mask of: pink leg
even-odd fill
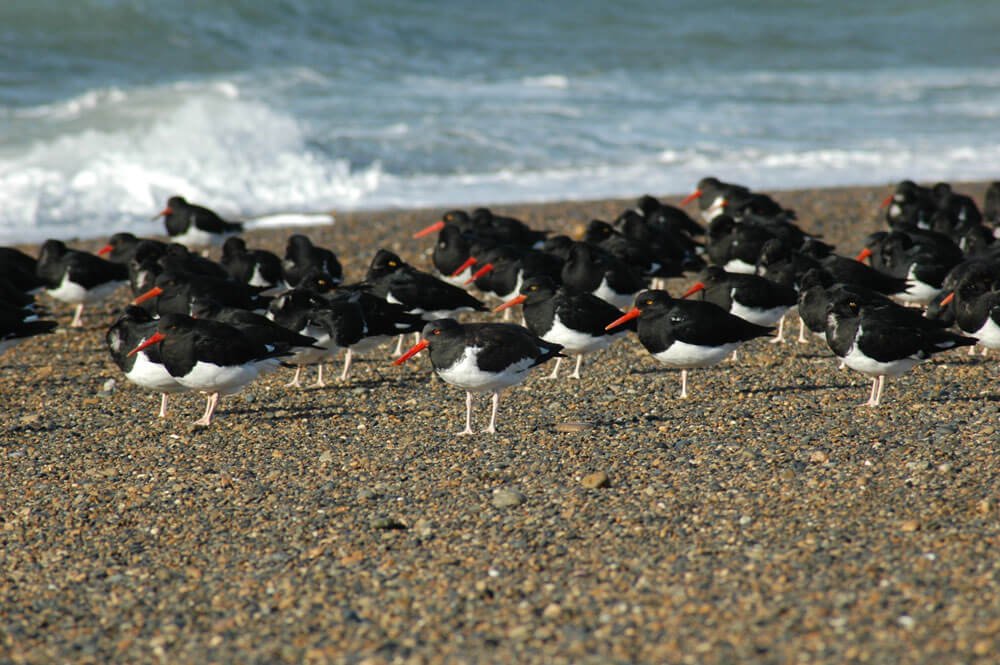
[[[473,435],[474,431],[472,430],[471,421],[472,406],[473,394],[470,392],[466,392],[466,425],[465,429],[456,434],[459,436]]]

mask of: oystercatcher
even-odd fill
[[[428,323],[423,330],[422,339],[393,363],[399,365],[426,348],[430,348],[431,362],[437,375],[446,382],[466,390],[466,427],[458,435],[474,435],[472,428],[472,408],[473,392],[492,392],[492,412],[489,426],[483,432],[492,434],[496,432],[497,416],[500,394],[505,389],[522,382],[532,368],[560,355],[561,346],[544,341],[523,327],[504,323],[482,323],[462,325],[453,319],[441,319]]]
[[[873,407],[880,404],[886,376],[899,376],[935,353],[962,346],[975,345],[975,338],[961,336],[942,329],[932,322],[921,324],[913,317],[899,312],[907,312],[904,308],[888,308],[868,307],[859,303],[849,294],[840,294],[833,297],[827,307],[826,340],[831,350],[847,366],[873,378],[872,390],[866,406]]]
[[[113,361],[122,370],[129,381],[143,388],[161,393],[161,401],[158,417],[165,418],[167,413],[168,394],[172,394],[187,391],[187,387],[178,382],[167,370],[160,356],[159,348],[156,344],[134,354],[129,352],[156,333],[157,321],[144,309],[130,305],[108,330],[105,336],[106,343]]]
[[[248,249],[246,243],[242,238],[233,236],[227,239],[222,247],[222,256],[219,262],[225,269],[229,276],[238,282],[265,289],[266,293],[284,288],[282,260],[272,252],[260,249]]]
[[[300,286],[304,277],[311,272],[318,270],[324,274],[329,282],[335,285],[341,283],[343,279],[343,269],[335,253],[331,250],[314,245],[308,237],[302,234],[294,234],[287,239],[285,255],[282,264],[284,278],[289,288],[296,288]]]
[[[539,276],[544,276],[554,280],[559,280],[564,261],[552,254],[533,249],[525,250],[502,245],[488,252],[479,268],[470,278],[483,293],[505,302],[515,297],[520,293],[522,285],[526,280]],[[504,311],[505,320],[509,319],[510,309]]]
[[[573,242],[561,271],[561,281],[564,286],[577,291],[590,293],[621,309],[631,304],[636,293],[645,288],[646,283],[634,268],[591,244],[582,242]]]
[[[140,238],[131,233],[125,232],[120,232],[112,235],[109,239],[107,244],[98,251],[97,255],[113,263],[128,264],[135,256],[140,247],[157,247],[162,253],[166,252],[167,243],[153,239]]]
[[[988,264],[976,264],[969,268],[959,279],[953,291],[942,301],[943,305],[952,304],[955,314],[955,320],[959,328],[965,333],[976,339],[986,349],[1000,349],[1000,274],[991,269]]]
[[[591,294],[569,291],[559,287],[550,277],[539,276],[525,279],[519,295],[496,307],[494,311],[504,310],[523,303],[523,317],[528,329],[544,341],[560,345],[564,354],[568,356],[576,356],[576,366],[570,378],[580,379],[580,369],[584,355],[606,348],[616,339],[628,333],[629,327],[625,326],[613,333],[606,330],[605,326],[622,316],[621,310]],[[562,357],[556,357],[555,367],[546,378],[556,380]]]
[[[865,247],[855,259],[861,261],[870,258],[872,267],[896,277],[906,279],[907,290],[895,295],[900,301],[925,306],[940,293],[943,287],[943,282],[949,271],[963,259],[963,253],[952,240],[944,235],[925,231],[913,233],[892,231],[887,233],[872,234],[867,240]]]
[[[487,307],[480,301],[462,289],[447,283],[406,263],[397,255],[385,249],[380,249],[373,258],[366,275],[366,281],[372,285],[372,293],[392,303],[401,305],[410,313],[419,315],[427,321],[452,316],[459,312],[478,311],[487,311]]]
[[[706,367],[719,363],[746,341],[771,334],[775,328],[756,325],[727,312],[713,303],[675,299],[663,290],[647,290],[637,296],[635,306],[620,318],[605,327],[610,330],[638,317],[637,330],[640,342],[661,363],[681,369],[681,398],[687,398],[687,369]]]
[[[243,232],[243,224],[225,221],[215,212],[207,208],[189,203],[182,196],[173,196],[168,199],[167,206],[152,219],[163,217],[166,230],[172,241],[182,244],[190,248],[212,246],[219,246],[229,237]]]
[[[293,378],[285,387],[301,387],[302,368],[309,365],[317,365],[318,373],[314,387],[325,387],[323,372],[323,362],[335,355],[339,348],[337,342],[339,326],[337,317],[330,312],[330,304],[327,299],[309,289],[294,289],[277,296],[269,305],[266,316],[282,326],[305,336],[315,339],[314,346],[307,348],[301,348],[291,357],[285,361],[297,367]],[[360,334],[363,324],[345,326],[343,337],[353,337]]]
[[[23,341],[31,337],[42,334],[51,333],[57,326],[56,321],[46,320],[41,320],[37,313],[31,308],[8,304],[4,301],[0,301],[0,355],[4,352]]]
[[[155,298],[155,302],[148,308],[154,313],[162,314],[171,313],[190,315],[193,300],[197,297],[215,301],[221,304],[253,311],[258,310],[263,312],[271,301],[270,297],[260,295],[259,289],[229,280],[221,280],[202,275],[165,270],[155,277],[154,286],[138,296],[132,301],[132,305],[140,305]]]
[[[50,238],[42,245],[36,268],[37,275],[44,281],[48,293],[57,300],[77,305],[70,327],[82,327],[82,314],[85,304],[99,302],[105,299],[128,281],[128,271],[125,265],[115,264],[83,251],[69,249],[63,242]]]
[[[699,280],[683,294],[682,298],[687,298],[696,293],[701,292],[703,300],[714,303],[723,309],[743,319],[761,326],[771,326],[778,324],[778,333],[771,343],[779,343],[783,341],[784,316],[789,310],[797,305],[798,295],[794,289],[757,275],[730,273],[717,266],[709,266],[699,274]]]
[[[37,268],[37,260],[15,248],[9,247],[0,247],[0,278],[6,279],[12,286],[20,292],[34,294],[41,291],[45,286],[45,281],[36,274]]]
[[[221,395],[237,393],[262,373],[276,368],[280,363],[280,359],[289,355],[288,347],[257,344],[234,327],[214,321],[197,319],[178,314],[164,314],[157,322],[157,331],[129,352],[134,355],[156,344],[160,344],[160,355],[169,374],[185,387],[205,393],[207,397],[206,410],[194,426],[208,426]]]
[[[480,240],[470,231],[463,230],[458,225],[439,221],[415,233],[413,238],[420,238],[436,231],[440,232],[432,254],[432,263],[440,279],[454,286],[462,286],[468,283],[476,263],[475,254],[485,249]]]

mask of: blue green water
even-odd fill
[[[110,229],[150,230],[148,219],[175,192],[236,217],[280,211],[487,204],[687,191],[707,173],[760,188],[885,183],[900,179],[994,179],[1000,168],[1000,2],[795,2],[727,3],[577,0],[572,2],[331,2],[327,0],[161,2],[96,0],[4,0],[0,10],[0,241],[103,235]]]

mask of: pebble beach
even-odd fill
[[[871,380],[838,366],[821,338],[797,344],[794,315],[784,344],[751,341],[734,360],[689,374],[690,398],[679,399],[680,373],[661,367],[632,336],[585,360],[582,380],[544,381],[545,369],[503,395],[497,436],[454,437],[464,422],[464,392],[432,378],[425,355],[394,368],[389,345],[357,359],[351,380],[322,388],[286,389],[292,370],[279,371],[222,400],[210,428],[190,427],[205,405],[198,394],[172,395],[167,419],[156,418],[160,397],[128,383],[106,353],[104,332],[129,299],[126,291],[85,313],[85,330],[68,329],[70,307],[41,296],[61,323],[56,334],[32,338],[0,358],[0,663],[477,663],[995,663],[1000,661],[1000,433],[1000,364],[995,357],[949,351],[886,383],[882,407],[865,408]],[[432,241],[409,236],[439,217],[441,209],[337,214],[334,225],[305,229],[265,229],[246,233],[247,244],[281,253],[288,234],[299,231],[338,253],[348,281],[360,280],[376,248],[385,247],[427,270]],[[884,228],[878,204],[892,189],[888,186],[768,192],[798,214],[798,224],[853,257],[866,234]],[[534,226],[577,237],[591,218],[613,219],[632,199],[493,207]],[[488,397],[474,406],[475,428],[486,424]],[[982,202],[984,182],[954,185]],[[676,279],[667,288],[678,296],[694,279]],[[106,238],[69,242],[95,252]]]

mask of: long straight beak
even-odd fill
[[[161,217],[168,216],[174,213],[171,207],[166,207],[152,218],[153,221]]]
[[[863,249],[859,253],[855,258],[858,262],[863,262],[870,257],[873,253],[871,249],[867,247]]]
[[[682,206],[686,205],[702,196],[701,190],[697,189],[687,196],[681,201],[680,205]]]
[[[114,247],[110,244],[107,244],[99,250],[98,249],[97,256],[103,256],[113,251]]]
[[[138,305],[163,294],[163,290],[160,286],[155,286],[146,292],[135,298],[132,303],[134,305]]]
[[[470,256],[449,276],[456,277],[464,271],[474,265],[477,261],[475,257]]]
[[[692,295],[706,288],[704,282],[697,282],[682,295],[682,298],[687,298]]]
[[[941,300],[940,305],[942,306],[946,306],[951,303],[955,296],[955,292],[953,291],[946,296]]]
[[[894,194],[890,194],[882,200],[880,204],[880,208],[884,208],[888,207],[894,198]]]
[[[414,233],[412,237],[415,239],[424,237],[432,233],[440,231],[444,228],[445,224],[444,220],[440,220]]]
[[[640,316],[641,312],[638,308],[633,308],[616,320],[605,326],[605,330],[610,330]]]
[[[495,312],[499,312],[522,303],[527,299],[527,295],[521,294],[508,301],[495,307],[493,311]]]
[[[422,339],[401,356],[392,362],[397,366],[402,364],[412,357],[419,353],[429,345],[429,343],[426,339]]]
[[[147,348],[164,340],[166,336],[159,332],[155,332],[154,334],[141,343],[134,349],[128,353],[129,357]]]
[[[481,277],[494,269],[494,265],[491,263],[486,263],[469,278],[464,284],[467,285],[475,281]]]

